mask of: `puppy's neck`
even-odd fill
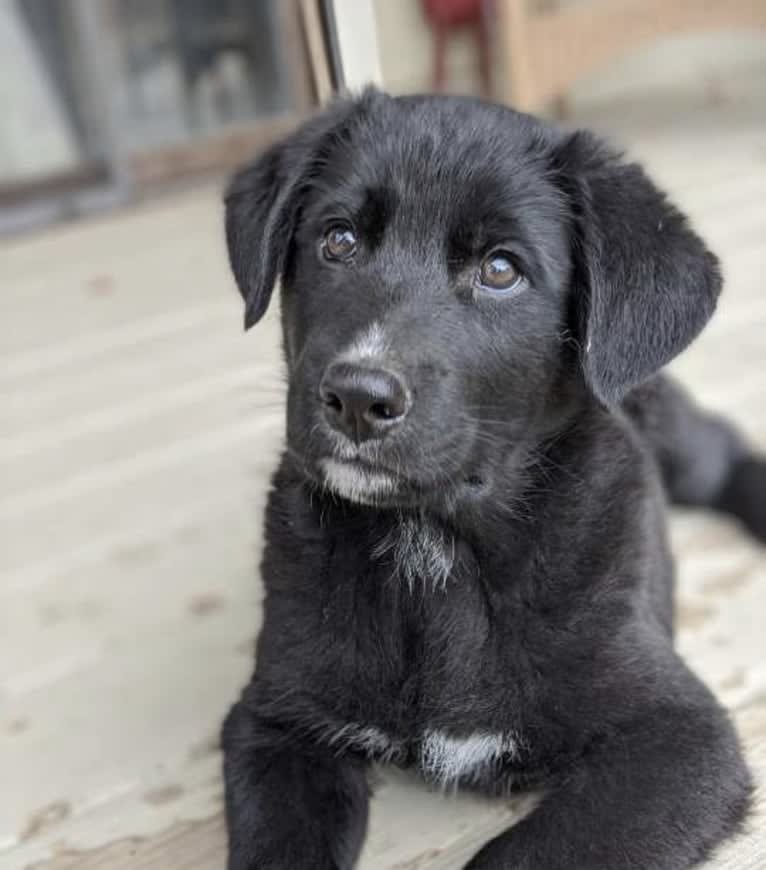
[[[396,514],[388,530],[373,548],[371,554],[374,561],[390,563],[393,578],[406,584],[412,592],[418,584],[437,589],[444,588],[455,566],[456,539],[455,533],[425,511],[415,512],[401,512]]]

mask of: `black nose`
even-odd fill
[[[407,391],[401,379],[389,370],[362,367],[354,364],[341,362],[330,365],[323,376],[320,386],[320,396],[325,408],[326,417],[332,426],[357,442],[378,437],[402,420],[407,413],[409,405]]]

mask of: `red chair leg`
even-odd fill
[[[491,43],[489,21],[487,14],[482,14],[476,28],[479,74],[482,87],[482,93],[484,97],[491,98],[492,94],[492,70]]]

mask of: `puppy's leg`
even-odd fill
[[[366,830],[368,806],[368,789],[364,763],[356,759],[343,757],[321,747],[296,745],[280,728],[262,721],[240,701],[229,713],[223,728],[224,769],[226,800],[226,817],[229,839],[228,870],[351,870],[360,851]]]
[[[636,708],[637,718],[593,744],[563,782],[551,791],[528,817],[490,842],[467,864],[467,870],[615,870],[620,867],[641,870],[687,870],[705,857],[715,845],[738,828],[746,812],[751,788],[749,775],[740,754],[735,733],[724,712],[688,672],[678,675],[691,685],[692,693],[684,693],[676,678],[670,685],[678,700],[667,700],[645,709]]]
[[[734,515],[759,539],[766,541],[766,457],[752,453],[744,439],[730,423],[697,407],[677,384],[667,377],[661,376],[634,391],[625,400],[623,408],[647,440],[659,463],[666,489],[672,501],[678,504],[704,507]]]

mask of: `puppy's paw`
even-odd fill
[[[762,542],[766,543],[766,457],[751,455],[735,465],[716,503],[716,507],[739,518],[749,531]]]

